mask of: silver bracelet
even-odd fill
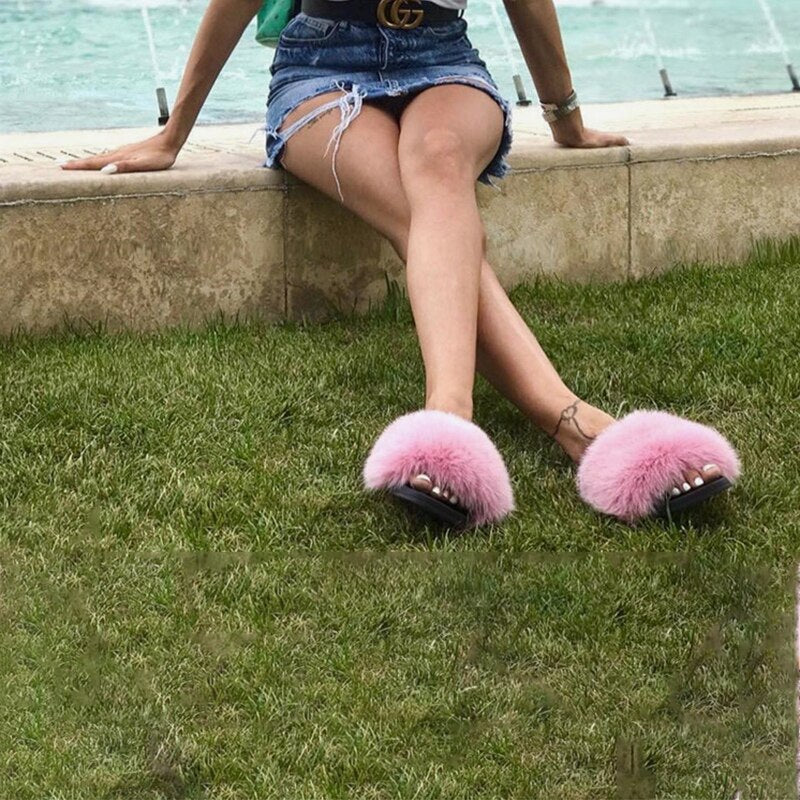
[[[554,122],[570,114],[580,106],[576,92],[573,90],[563,103],[540,103],[543,112],[542,116],[548,122]]]

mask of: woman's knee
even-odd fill
[[[439,184],[472,182],[474,169],[466,150],[466,144],[462,135],[455,129],[443,126],[430,128],[411,140],[403,141],[402,136],[398,154],[400,168],[404,181],[428,180]]]

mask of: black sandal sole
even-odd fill
[[[724,475],[698,487],[693,488],[677,496],[671,496],[664,502],[659,505],[653,513],[653,516],[669,520],[671,516],[681,513],[729,489],[733,485]]]
[[[468,514],[460,510],[445,500],[439,500],[427,493],[409,486],[404,485],[388,489],[391,494],[412,506],[426,515],[433,518],[438,522],[454,527],[462,527],[467,523]]]

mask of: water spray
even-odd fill
[[[495,0],[490,0],[490,6],[494,20],[504,46],[509,64],[516,70],[516,64],[517,60],[514,56],[513,51],[495,4]],[[527,106],[531,104],[531,100],[527,96],[523,82],[519,73],[515,71],[512,77],[518,99],[517,106]]]
[[[673,88],[666,68],[654,33],[649,15],[647,15],[643,7],[639,4],[638,9],[642,18],[643,24],[647,35],[656,58],[659,74],[664,90],[664,97],[673,97],[677,95]]]
[[[800,82],[791,62],[785,40],[778,27],[770,6],[767,0],[757,0],[760,6],[770,29],[773,39],[782,54],[788,75],[792,84],[793,91],[800,92]]]
[[[165,88],[158,85],[160,81],[160,72],[157,60],[153,32],[147,8],[142,5],[141,10],[144,25],[148,41],[152,64],[156,85],[156,94],[159,111],[158,125],[163,126],[168,122],[170,115]]]

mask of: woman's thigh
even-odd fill
[[[394,115],[370,102],[364,102],[359,113],[350,123],[341,137],[336,158],[336,170],[344,199],[344,205],[389,239],[397,247],[404,238],[409,218],[408,204],[401,183],[397,157],[399,128]],[[334,107],[295,131],[286,142],[280,162],[287,171],[334,199],[341,202],[332,170],[333,148],[328,146],[335,128],[341,121],[338,109]],[[339,96],[342,92],[330,92],[305,101],[292,110],[281,127],[285,129],[311,111]]]
[[[460,84],[447,84],[425,89],[409,99],[399,118],[383,104],[366,101],[340,138],[336,164],[344,205],[389,239],[403,259],[410,219],[410,207],[401,176],[399,153],[404,146],[407,152],[418,152],[427,132],[450,131],[462,145],[457,152],[475,178],[496,153],[503,130],[503,112],[490,96],[478,89]],[[280,163],[290,173],[334,199],[341,202],[332,169],[333,148],[329,146],[334,130],[342,121],[335,105],[295,131],[285,143]],[[309,113],[342,95],[342,91],[332,91],[304,101],[289,113],[281,126],[282,132]]]

